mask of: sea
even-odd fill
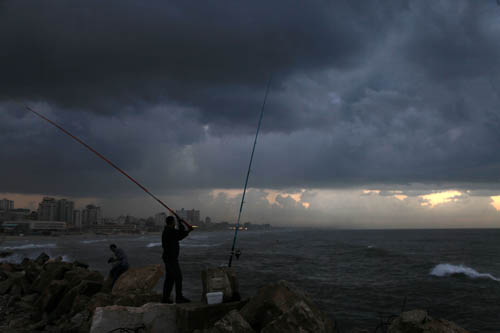
[[[500,332],[500,229],[406,230],[353,230],[276,228],[269,231],[242,231],[238,233],[237,247],[242,251],[241,257],[233,262],[243,296],[250,297],[262,286],[283,279],[293,283],[307,292],[320,309],[336,322],[342,333],[362,328],[372,332],[382,322],[404,310],[425,309],[433,318],[443,318],[453,321],[472,332]],[[14,255],[1,261],[20,261],[25,257],[35,258],[42,252],[55,256],[62,256],[65,261],[79,260],[88,263],[93,269],[106,273],[111,269],[106,260],[112,255],[108,245],[114,243],[125,251],[132,267],[162,263],[161,234],[142,235],[87,235],[56,237],[22,237],[3,239],[0,249],[13,251]],[[233,231],[208,232],[196,230],[181,242],[180,258],[185,296],[198,301],[202,294],[201,271],[205,268],[227,265],[233,238]],[[162,280],[155,290],[160,292]]]

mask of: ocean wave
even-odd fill
[[[218,243],[206,244],[202,244],[184,243],[180,243],[180,246],[183,247],[189,248],[206,247],[213,247],[218,246],[224,244],[222,243]]]
[[[439,264],[434,267],[430,273],[430,275],[440,277],[444,277],[452,275],[459,274],[465,275],[471,278],[485,278],[500,282],[500,279],[496,277],[489,273],[480,273],[473,269],[469,267],[462,265],[443,264]]]
[[[50,243],[46,244],[29,244],[14,246],[8,246],[2,247],[2,250],[21,250],[30,249],[49,248],[55,248],[57,247],[55,243]]]
[[[93,240],[85,240],[81,241],[81,243],[86,244],[90,244],[95,243],[108,241],[108,239],[95,239]]]
[[[183,243],[180,243],[180,246],[183,247],[188,248],[207,247],[212,247],[222,245],[222,243],[204,244]],[[163,246],[161,242],[153,242],[148,244],[145,246],[148,248]]]

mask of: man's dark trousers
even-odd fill
[[[165,267],[166,273],[166,277],[164,282],[163,293],[163,302],[169,301],[170,295],[173,288],[175,282],[176,294],[176,298],[179,299],[182,295],[182,275],[179,264],[177,259],[169,260],[164,260]]]

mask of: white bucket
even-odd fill
[[[207,303],[208,304],[217,304],[222,303],[223,297],[223,292],[209,292],[211,293],[206,293]]]

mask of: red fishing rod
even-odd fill
[[[46,121],[66,134],[84,146],[122,174],[139,187],[174,215],[178,220],[186,225],[191,231],[195,228],[183,219],[179,217],[177,213],[169,207],[166,204],[153,194],[145,187],[112,162],[100,153],[94,149],[86,143],[65,129],[61,126],[37,112],[28,106],[25,106],[25,108],[37,116]]]

